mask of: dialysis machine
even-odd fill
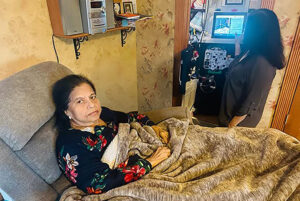
[[[201,19],[214,19],[211,21],[202,21],[201,36],[196,43],[194,42],[190,43],[189,47],[181,53],[182,58],[181,62],[180,81],[181,92],[185,94],[185,83],[194,78],[199,80],[198,82],[194,106],[197,114],[212,115],[218,115],[227,71],[230,64],[234,58],[235,54],[235,35],[240,36],[243,32],[249,6],[249,0],[241,0],[239,5],[226,5],[226,2],[232,2],[219,0],[224,3],[218,7],[214,8],[212,12],[204,9],[202,11],[202,15],[210,15]],[[212,7],[213,2],[207,1],[205,2],[210,5],[205,8]],[[192,19],[191,24],[194,29],[195,25],[196,20]],[[189,72],[194,71],[193,75]],[[198,17],[196,14],[194,18]]]
[[[200,44],[199,53],[200,57],[199,79],[199,84],[197,89],[195,102],[194,105],[198,113],[202,114],[217,115],[219,112],[223,89],[226,77],[226,73],[230,64],[234,58],[235,54],[235,48],[234,41],[235,35],[241,35],[243,31],[247,12],[215,12],[214,14],[211,38]]]

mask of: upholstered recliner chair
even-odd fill
[[[0,161],[0,190],[16,201],[55,201],[57,198],[70,184],[61,173],[56,162],[55,151],[55,143],[57,132],[54,126],[54,120],[53,116],[55,108],[51,96],[51,87],[57,80],[67,75],[72,73],[69,69],[62,65],[52,62],[45,62],[26,69],[7,78],[0,82]],[[172,116],[180,118],[187,118],[191,119],[191,113],[185,108],[178,107],[176,108],[170,108],[149,112],[147,115],[156,122]]]

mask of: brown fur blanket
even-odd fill
[[[183,121],[171,118],[158,125],[168,129],[170,134],[170,142],[166,145],[171,148],[172,153],[170,157],[156,167],[147,175],[141,179],[99,195],[86,195],[75,187],[68,188],[63,194],[60,201],[70,201],[74,200],[91,201],[109,200],[114,201],[124,200],[153,201],[185,201],[203,201],[214,200],[218,201],[229,200],[240,201],[286,200],[293,201],[300,200],[300,144],[298,140],[275,129],[253,129],[240,127],[231,129],[225,128],[209,128],[196,125],[189,125],[187,121]],[[130,155],[136,153],[144,157],[151,155],[156,148],[163,145],[151,127],[142,127],[134,122],[131,127],[127,124],[120,124],[119,133],[119,153],[117,163],[124,161]]]

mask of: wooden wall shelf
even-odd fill
[[[54,34],[54,36],[63,38],[72,39],[81,38],[87,36],[89,36],[89,34],[83,33],[82,34],[68,35],[60,35]]]
[[[61,11],[61,5],[59,0],[47,0],[47,3],[49,14],[50,19],[53,32],[53,35],[57,37],[69,39],[73,39],[75,53],[76,59],[79,59],[80,53],[79,51],[80,47],[80,43],[81,43],[88,40],[88,36],[90,36],[90,34],[84,33],[72,35],[64,35],[67,33],[76,33],[79,31],[64,32],[64,28],[63,23]],[[122,48],[126,42],[127,34],[130,32],[135,30],[135,27],[127,26],[122,26],[122,24],[121,20],[117,20],[116,22],[116,26],[117,27],[106,30],[105,34],[107,32],[120,31],[121,33],[121,42]],[[141,15],[140,14],[140,18],[135,21],[151,18],[151,16]],[[64,7],[66,6],[64,3]]]
[[[74,48],[76,59],[79,59],[80,54],[79,50],[80,48],[80,44],[85,41],[88,41],[88,36],[92,36],[91,34],[83,33],[82,34],[68,35],[62,35],[54,34],[54,36],[62,38],[71,39],[73,39]],[[119,31],[121,32],[121,42],[122,48],[126,43],[127,34],[132,31],[135,31],[135,27],[127,26],[120,26],[118,25],[114,28],[108,29],[107,31],[102,34],[104,34],[108,32]]]
[[[81,38],[87,36],[91,36],[91,34],[83,33],[82,34],[68,35],[64,35],[54,34],[54,36],[64,38],[70,39]],[[102,34],[105,34],[107,32],[111,32],[121,30],[128,30],[132,28],[135,28],[133,27],[127,26],[125,27],[120,26],[113,28],[109,29],[105,32]]]

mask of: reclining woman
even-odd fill
[[[136,155],[130,157],[114,169],[103,159],[106,151],[108,148],[116,145],[116,137],[119,123],[128,123],[136,121],[144,125],[154,125],[147,116],[139,114],[135,112],[126,114],[122,112],[113,111],[107,108],[100,106],[100,103],[96,96],[96,91],[93,83],[83,76],[77,75],[69,75],[56,82],[53,87],[52,95],[56,108],[55,117],[56,115],[56,123],[59,133],[56,143],[56,151],[58,163],[61,170],[70,181],[80,189],[90,194],[94,193],[96,194],[104,192],[138,179],[149,172],[154,167],[169,157],[170,153],[169,149],[165,147],[159,147],[149,158],[144,159]]]

